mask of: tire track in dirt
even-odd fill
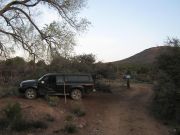
[[[165,126],[161,124],[156,120],[148,113],[147,108],[150,102],[152,94],[152,91],[149,85],[140,86],[136,85],[135,85],[129,90],[127,90],[119,93],[118,91],[114,92],[110,98],[108,98],[107,103],[107,108],[105,111],[104,122],[102,126],[104,130],[104,134],[102,135],[169,135],[168,130]]]

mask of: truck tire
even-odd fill
[[[74,100],[80,100],[82,98],[82,94],[81,90],[80,90],[76,88],[77,89],[73,89],[70,94],[71,98]]]
[[[28,99],[35,99],[37,96],[37,91],[36,90],[32,88],[27,88],[29,89],[26,89],[25,93],[25,97]]]

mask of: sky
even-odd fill
[[[115,61],[124,59],[151,47],[154,47],[164,45],[164,44],[168,37],[180,38],[180,0],[88,0],[87,7],[80,12],[80,17],[86,17],[91,23],[87,31],[77,36],[77,44],[74,51],[77,54],[87,54],[91,53],[95,55],[98,61],[107,62]],[[37,23],[42,26],[44,22],[49,23],[53,20],[59,20],[58,15],[54,12],[50,12],[45,8],[41,8],[42,12],[47,15],[44,18],[40,16]]]
[[[78,37],[78,43],[75,49],[76,54],[89,53],[95,54],[98,60],[105,62],[115,61],[123,59],[131,56],[148,48],[153,47],[160,46],[164,44],[168,37],[173,37],[177,38],[180,37],[180,28],[178,27],[180,24],[180,0],[89,0],[88,3],[87,8],[82,11],[81,16],[87,17],[91,24],[88,31],[82,35]]]

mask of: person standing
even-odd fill
[[[127,86],[128,90],[130,87],[130,82],[131,76],[131,72],[128,70],[126,73]]]

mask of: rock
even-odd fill
[[[78,119],[76,122],[78,128],[83,128],[87,126],[87,121],[83,119]]]

